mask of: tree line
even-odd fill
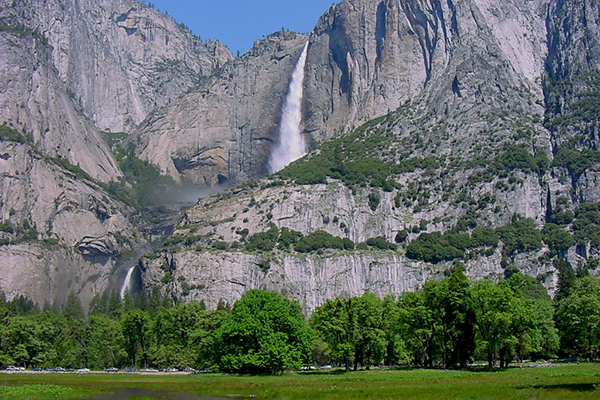
[[[234,373],[279,373],[304,366],[332,364],[351,369],[406,365],[429,367],[463,368],[480,359],[488,367],[507,367],[514,361],[578,357],[594,361],[600,345],[600,279],[589,275],[587,269],[574,270],[564,265],[560,267],[559,286],[555,298],[551,299],[544,287],[533,278],[517,272],[497,283],[488,279],[472,282],[466,277],[461,264],[457,263],[442,281],[429,281],[417,290],[382,299],[370,293],[357,297],[332,299],[317,307],[309,318],[305,318],[298,303],[273,292],[250,290],[231,307],[222,303],[214,311],[207,311],[203,303],[174,304],[155,289],[149,296],[142,294],[120,298],[118,294],[95,296],[86,317],[76,296],[70,293],[63,307],[45,304],[42,311],[22,296],[9,301],[0,295],[0,364],[47,368],[57,366],[76,368],[104,369],[108,367],[201,368]]]

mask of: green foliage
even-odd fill
[[[495,166],[498,171],[510,171],[518,169],[527,172],[545,172],[539,170],[539,162],[543,165],[547,163],[547,158],[545,163],[541,155],[537,159],[524,147],[516,145],[507,145],[504,150],[504,152],[498,155],[495,160]]]
[[[396,235],[394,241],[397,243],[401,243],[405,242],[408,237],[408,231],[404,230],[400,230]]]
[[[73,388],[50,384],[29,384],[21,386],[16,386],[0,387],[0,398],[15,399],[61,399],[74,397],[75,391]]]
[[[174,181],[169,177],[161,174],[159,168],[155,165],[140,159],[135,155],[134,146],[130,144],[126,150],[118,144],[114,147],[114,154],[120,168],[124,175],[119,182],[110,182],[106,188],[112,195],[130,205],[137,205],[143,207],[148,207],[158,205],[169,200],[169,194],[174,191],[168,189],[176,187]]]
[[[456,234],[443,234],[439,232],[435,232],[431,233],[424,233],[420,235],[414,240],[410,242],[406,249],[406,256],[412,259],[433,263],[437,263],[443,261],[449,261],[457,258],[461,258],[464,254],[464,249],[460,249],[450,244],[450,236]]]
[[[37,30],[28,27],[22,24],[7,24],[0,20],[0,32],[5,32],[22,37],[30,36],[39,41],[43,46],[48,46],[48,38]]]
[[[600,249],[600,203],[583,203],[575,210],[575,219],[573,223],[573,229],[576,243],[585,243],[589,242],[595,249]]]
[[[316,309],[310,320],[311,327],[329,347],[331,358],[336,362],[342,363],[348,371],[352,363],[355,370],[361,365],[369,366],[375,364],[379,364],[383,359],[386,348],[385,339],[384,322],[393,309],[393,304],[384,305],[381,299],[370,293],[366,293],[360,298],[328,300],[321,306]]]
[[[290,250],[291,246],[296,244],[303,236],[300,232],[286,228],[282,228],[279,236],[279,240],[278,247],[284,250]]]
[[[549,81],[548,88],[549,95],[548,122],[547,126],[553,130],[562,130],[570,128],[575,128],[583,130],[590,125],[596,124],[600,119],[600,74],[598,70],[593,70],[582,73],[574,73],[568,81],[562,78],[551,76]],[[568,98],[570,104],[565,105],[564,97]],[[577,81],[576,90],[574,90],[573,80]]]
[[[494,248],[498,246],[499,237],[495,230],[487,227],[478,226],[473,229],[471,236],[471,247],[490,247]]]
[[[310,354],[311,335],[298,304],[285,299],[275,293],[252,290],[247,292],[241,300],[237,301],[231,314],[214,333],[215,355],[215,363],[221,370],[229,372],[254,374],[275,373],[281,373],[287,369],[299,367],[308,361]]]
[[[376,211],[380,203],[381,199],[379,192],[375,191],[372,191],[368,196],[368,200],[369,206],[372,211]]]
[[[560,228],[557,224],[549,223],[544,226],[542,233],[543,235],[543,240],[548,246],[552,250],[556,252],[560,251],[564,251],[568,249],[575,244],[575,240],[573,236],[569,233]]]
[[[390,242],[384,237],[382,236],[378,236],[376,237],[367,239],[366,243],[368,246],[376,248],[382,250],[395,250],[397,249],[397,245]]]
[[[17,131],[5,125],[0,125],[0,141],[10,141],[20,143],[27,143],[28,139],[23,135],[22,135]]]
[[[388,150],[393,138],[385,133],[389,116],[385,116],[369,122],[358,128],[350,134],[325,143],[320,148],[319,153],[291,164],[277,174],[280,178],[293,180],[299,184],[322,184],[327,182],[327,177],[343,181],[348,186],[369,185],[380,188],[387,192],[392,191],[396,185],[394,181],[388,178],[392,175],[414,171],[418,169],[436,169],[441,166],[439,161],[432,157],[423,158],[412,157],[408,154],[402,154],[398,157],[394,157],[386,161],[382,154]]]
[[[570,356],[582,356],[587,358],[591,361],[596,358],[600,349],[600,282],[597,277],[587,276],[582,278],[575,280],[571,290],[557,302],[557,325],[559,329],[563,351]]]
[[[320,230],[311,233],[301,238],[295,246],[296,251],[303,253],[307,253],[323,249],[329,249],[350,250],[354,249],[354,243],[350,240],[346,238],[343,239],[332,235],[324,231]]]
[[[595,164],[600,163],[600,152],[598,151],[586,148],[584,149],[577,149],[573,146],[568,144],[559,148],[551,164],[554,167],[563,167],[567,169],[572,176],[576,179],[586,170],[594,166]]]
[[[542,247],[542,234],[536,227],[535,222],[529,218],[523,218],[516,216],[509,225],[496,229],[505,246],[505,252],[510,255],[539,249]]]
[[[14,233],[15,229],[11,222],[7,220],[0,222],[0,231],[8,233]]]
[[[514,360],[555,356],[559,345],[551,301],[544,287],[532,278],[516,272],[500,284],[485,280],[473,284],[465,277],[463,264],[455,263],[448,277],[440,281],[430,281],[417,291],[404,293],[397,302],[392,296],[382,300],[370,293],[357,297],[328,300],[313,313],[309,321],[317,340],[313,340],[297,303],[287,300],[275,293],[251,290],[231,308],[221,301],[216,311],[207,312],[203,303],[173,304],[164,299],[157,288],[149,295],[126,296],[122,301],[117,293],[99,295],[92,300],[88,318],[83,317],[78,300],[71,294],[63,308],[45,306],[46,311],[39,314],[25,298],[17,298],[7,302],[4,296],[0,296],[1,325],[0,361],[44,369],[51,366],[103,368],[111,366],[187,367],[208,368],[240,373],[278,373],[310,363],[311,347],[314,359],[338,364],[353,368],[410,363],[427,366],[464,367],[469,360],[485,358],[492,365],[506,366]],[[598,350],[600,331],[597,325],[600,296],[598,279],[578,272],[567,286],[561,285],[557,306],[563,354],[583,355],[595,358]]]
[[[108,132],[101,132],[102,135],[105,140],[111,149],[115,150],[117,149],[117,145],[120,145],[128,136],[128,134],[124,132],[110,132],[106,131]]]
[[[245,249],[249,251],[262,251],[266,252],[271,251],[275,248],[279,234],[279,230],[275,225],[271,223],[268,231],[255,233],[249,237],[245,246]]]
[[[67,159],[60,157],[52,157],[48,159],[53,163],[83,180],[94,181],[94,179],[86,172],[77,165],[72,165]]]

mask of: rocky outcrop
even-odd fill
[[[598,23],[599,5],[592,1],[573,2],[562,0],[558,0],[551,3],[548,14],[548,45],[549,51],[545,87],[547,96],[548,124],[553,133],[553,141],[556,152],[561,144],[572,147],[600,149],[600,128],[596,100],[600,86],[600,27]]]
[[[220,300],[232,303],[249,288],[266,288],[292,294],[309,312],[328,297],[359,295],[368,289],[382,296],[417,287],[424,279],[441,276],[453,262],[427,262],[408,257],[406,243],[424,233],[472,230],[475,225],[500,229],[520,217],[531,218],[539,229],[553,220],[553,210],[563,207],[573,210],[581,203],[598,201],[596,153],[582,152],[585,165],[580,169],[564,159],[553,160],[557,138],[563,134],[544,123],[550,96],[543,82],[558,57],[552,53],[565,51],[567,44],[558,47],[547,33],[557,30],[576,38],[578,30],[594,37],[595,28],[587,28],[578,9],[592,6],[578,3],[568,21],[555,17],[560,1],[464,1],[460,2],[347,0],[329,9],[310,35],[305,86],[304,133],[312,138],[314,149],[305,160],[276,177],[203,200],[187,212],[168,246],[144,258],[143,280],[147,286],[167,281],[166,292],[183,299],[203,300],[213,306]],[[513,252],[501,240],[499,247],[470,252],[461,259],[470,278],[501,278],[508,264],[537,277],[552,292],[556,287],[557,276],[552,257],[564,258],[573,266],[586,265],[587,258],[597,258],[598,250],[585,243],[556,252],[541,242],[536,248]],[[354,251],[328,251],[306,254],[276,248],[265,252],[245,248],[247,237],[274,227],[294,230],[305,236],[319,230],[363,244]],[[400,231],[407,237],[396,251],[381,251],[363,243],[378,236],[392,243]],[[378,181],[368,177],[379,168],[388,172]],[[597,150],[589,140],[576,148]],[[317,182],[310,185],[295,185],[294,179]],[[333,137],[337,138],[323,146],[318,143]],[[586,57],[564,56],[582,61]],[[579,44],[587,52],[594,48]]]
[[[460,102],[465,109],[478,97],[484,102],[483,93],[490,97],[517,85],[531,93],[530,102],[543,100],[542,79],[546,51],[545,0],[523,3],[519,1],[466,1],[462,2],[346,0],[330,8],[321,18],[309,37],[303,105],[303,133],[313,147],[341,133],[345,133],[370,119],[389,113],[408,101],[426,99],[429,109],[442,110],[449,104]],[[150,116],[136,133],[143,143],[139,154],[158,165],[177,180],[184,176],[195,182],[211,184],[228,179],[235,182],[267,172],[267,162],[276,139],[282,100],[304,38],[294,41],[278,36],[272,36],[204,85],[201,90]],[[489,82],[480,82],[481,74],[492,74]],[[544,110],[538,105],[532,112],[542,115]],[[477,90],[480,84],[488,85],[487,90]]]
[[[131,222],[134,210],[115,200],[97,184],[79,173],[65,170],[56,160],[40,154],[31,144],[0,140],[0,215],[3,222],[2,243],[0,247],[0,288],[10,296],[23,293],[39,304],[56,300],[62,302],[70,291],[77,293],[85,304],[93,295],[109,288],[114,274],[121,273],[116,267],[124,254],[134,253],[145,243],[145,239],[137,235],[137,228]]]
[[[72,290],[85,296],[110,286],[112,272],[122,273],[124,260],[135,262],[138,249],[169,231],[169,226],[134,228],[131,209],[110,196],[104,183],[121,174],[98,130],[129,130],[138,124],[129,140],[140,157],[155,164],[177,181],[209,185],[243,182],[267,173],[267,161],[277,138],[281,112],[293,69],[307,40],[309,44],[305,72],[302,128],[312,152],[276,176],[233,188],[203,200],[183,213],[183,219],[165,245],[142,258],[140,276],[146,289],[156,285],[179,300],[203,300],[211,308],[221,300],[232,304],[249,288],[278,290],[300,300],[307,314],[329,297],[358,295],[368,290],[382,296],[412,289],[452,268],[451,257],[430,261],[409,252],[407,243],[425,233],[453,231],[469,236],[476,226],[497,229],[528,217],[540,229],[555,218],[554,210],[575,211],[582,203],[600,201],[597,186],[599,180],[597,92],[600,80],[596,66],[598,37],[597,6],[590,1],[544,0],[346,0],[328,9],[310,35],[281,31],[257,42],[249,53],[234,59],[219,43],[202,43],[169,18],[132,0],[50,0],[46,2],[0,0],[0,97],[0,122],[14,127],[24,135],[0,142],[2,231],[0,235],[1,287],[11,295],[24,292],[40,302]],[[573,266],[598,258],[598,248],[588,242],[557,249],[535,237],[536,244],[513,252],[506,237],[496,244],[470,248],[457,258],[472,278],[502,277],[509,265],[538,277],[550,291],[556,287],[555,257],[563,258]],[[252,235],[286,228],[305,236],[321,230],[358,245],[354,249],[301,252],[293,247],[250,248],[248,241]],[[569,235],[577,232],[568,212],[559,228]],[[33,278],[17,280],[18,271],[24,271]]]
[[[475,66],[507,69],[505,73],[534,92],[538,100],[542,95],[541,84],[546,48],[545,8],[548,1],[542,0],[524,2],[516,0],[506,1],[399,1],[346,0],[333,7],[321,17],[311,36],[307,64],[305,119],[305,133],[318,143],[392,110],[426,92],[444,91],[457,94],[471,86],[464,80],[472,76],[482,78]]]
[[[94,125],[83,116],[67,86],[60,80],[51,60],[53,50],[39,34],[29,31],[15,33],[11,32],[0,32],[0,46],[3,56],[0,62],[0,124],[12,126],[21,132],[25,132],[40,151],[49,156],[63,158],[74,165],[78,165],[90,175],[95,178],[106,182],[121,175],[110,150]]]
[[[202,82],[199,90],[184,96],[179,100],[151,114],[134,133],[140,157],[160,166],[162,171],[179,181],[183,179],[205,185],[214,185],[227,182],[240,182],[250,177],[267,173],[267,162],[272,146],[277,140],[281,111],[293,69],[307,39],[305,35],[281,31],[257,42],[247,54],[226,65],[220,73]]]
[[[41,304],[45,301],[63,300],[70,291],[77,293],[85,304],[95,294],[106,289],[118,289],[127,263],[137,263],[137,253],[150,241],[159,238],[169,228],[138,234],[143,227],[134,209],[115,198],[114,181],[123,175],[100,131],[129,131],[146,117],[153,108],[167,104],[197,85],[202,78],[212,74],[233,58],[228,50],[218,42],[204,43],[186,28],[163,14],[134,0],[76,0],[24,1],[0,0],[0,120],[2,139],[0,143],[0,213],[2,220],[0,259],[3,277],[0,286],[9,296],[23,294]]]
[[[210,247],[215,241],[227,243],[233,247],[245,245],[244,238],[269,229],[270,224],[299,231],[303,234],[323,230],[339,237],[348,237],[357,244],[381,235],[392,243],[399,230],[410,231],[408,241],[421,233],[411,229],[425,221],[429,232],[449,229],[459,216],[463,215],[462,204],[451,205],[434,200],[441,192],[433,194],[430,205],[419,212],[395,202],[396,193],[382,193],[380,202],[374,211],[369,204],[370,189],[352,191],[340,182],[332,181],[323,185],[271,187],[265,181],[263,186],[229,190],[201,201],[187,213],[172,238],[178,238],[179,244],[155,252],[143,259],[142,278],[147,287],[157,285],[181,301],[203,301],[210,308],[215,308],[219,302],[232,304],[250,289],[276,290],[298,300],[307,314],[329,298],[359,296],[368,290],[382,297],[418,288],[427,280],[441,278],[452,266],[452,261],[433,264],[409,259],[403,251],[383,251],[372,248],[352,251],[326,250],[320,253],[302,254],[281,250],[265,253],[219,251]],[[517,207],[509,211],[535,218],[543,215],[542,199],[531,198],[533,193],[542,193],[537,179],[531,176],[506,199],[498,199],[503,204],[513,204]],[[538,261],[547,249],[515,256],[511,262],[524,272],[540,278],[551,292],[555,289],[556,272],[552,264]],[[474,279],[490,278],[497,279],[503,277],[502,252],[498,249],[486,256],[476,255],[464,261],[467,275]],[[491,206],[488,215],[494,215]]]
[[[91,120],[102,130],[116,132],[129,131],[144,119],[152,109],[174,100],[196,84],[201,76],[210,75],[233,57],[221,43],[204,43],[182,25],[178,25],[172,18],[134,0],[58,0],[46,1],[41,6],[37,0],[1,0],[0,5],[0,18],[4,24],[13,26],[20,24],[34,30],[47,39],[52,50],[48,55],[47,62],[56,68],[59,77],[71,94],[85,116]]]

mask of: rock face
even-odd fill
[[[139,145],[140,157],[159,165],[161,170],[177,180],[186,179],[195,183],[213,185],[226,182],[240,182],[248,178],[267,173],[267,162],[272,146],[277,140],[281,111],[293,69],[308,38],[304,35],[281,31],[257,42],[248,53],[228,64],[217,74],[201,83],[199,91],[193,92],[151,114],[134,133]]]
[[[3,32],[0,35],[0,46],[3,56],[0,62],[0,83],[3,89],[0,93],[0,124],[10,125],[27,134],[35,145],[48,156],[64,158],[74,165],[78,165],[93,177],[106,182],[117,177],[121,174],[109,148],[91,121],[82,117],[80,109],[69,92],[68,87],[60,80],[51,60],[53,50],[42,37],[31,33],[15,34]]]
[[[368,205],[368,196],[371,190],[364,189],[353,192],[340,182],[332,181],[323,185],[270,187],[266,181],[264,186],[244,189],[233,189],[203,200],[187,212],[172,237],[176,245],[158,250],[142,260],[143,280],[147,286],[167,284],[162,288],[181,301],[204,301],[208,308],[215,308],[219,302],[232,304],[250,289],[277,290],[299,301],[306,313],[310,313],[327,299],[338,297],[360,296],[367,291],[383,296],[415,289],[428,280],[443,277],[444,271],[452,267],[452,262],[433,264],[409,259],[403,252],[372,249],[352,251],[327,250],[320,254],[300,254],[279,249],[269,252],[238,252],[230,250],[218,250],[215,242],[229,243],[232,248],[245,244],[244,238],[269,229],[270,224],[299,231],[306,234],[320,230],[360,243],[377,236],[383,236],[392,243],[398,231],[418,225],[420,221],[443,220],[437,223],[430,223],[428,231],[443,230],[462,213],[460,204],[447,209],[433,201],[423,212],[417,213],[405,206],[396,207],[393,193],[383,193],[378,207],[374,210]],[[488,256],[477,256],[465,261],[467,275],[474,279],[502,277],[501,253],[498,249]],[[549,289],[555,289],[554,266],[535,261],[545,251],[538,251],[516,257],[512,261],[521,271],[541,278]],[[511,201],[522,207],[513,211],[534,217],[543,214],[538,199],[530,199],[531,191],[539,191],[537,179],[532,179],[514,192]],[[419,235],[411,232],[409,239]]]
[[[535,100],[543,100],[542,79],[546,51],[546,28],[544,22],[547,0],[529,1],[467,1],[443,4],[436,1],[399,1],[347,0],[330,8],[321,18],[309,37],[303,106],[303,133],[313,146],[395,109],[409,100],[426,97],[430,107],[447,102],[446,94],[470,89],[470,79],[489,72],[506,87],[512,84],[526,88]],[[269,155],[275,143],[281,107],[294,64],[306,38],[279,34],[259,43],[251,52],[227,67],[222,73],[202,85],[202,89],[151,115],[135,134],[143,141],[140,153],[145,159],[151,160],[176,179],[185,176],[193,181],[212,184],[227,178],[234,182],[264,174]]]
[[[593,58],[597,27],[595,6],[586,2],[538,1],[385,1],[347,0],[329,9],[312,32],[309,40],[304,103],[304,133],[312,139],[314,151],[304,160],[259,185],[233,189],[200,202],[187,212],[168,245],[143,259],[143,280],[147,286],[166,282],[165,291],[180,299],[203,300],[213,307],[218,301],[235,302],[246,289],[259,288],[278,290],[300,300],[307,313],[330,297],[359,295],[367,289],[381,296],[415,288],[430,277],[440,277],[453,261],[429,262],[408,255],[407,243],[428,232],[473,232],[474,226],[496,229],[508,226],[520,218],[530,218],[540,230],[548,223],[558,223],[557,210],[575,210],[580,204],[597,201],[598,158],[596,146],[598,116],[590,111],[581,118],[581,93],[595,99],[597,87],[590,77],[596,66],[582,62]],[[506,236],[497,247],[468,252],[457,260],[465,264],[468,276],[502,278],[508,265],[538,277],[551,291],[556,288],[557,276],[553,257],[560,257],[577,267],[598,256],[598,250],[588,242],[557,251],[547,243],[512,251]],[[286,228],[305,236],[320,230],[362,244],[354,250],[325,250],[319,254],[270,247],[265,251],[247,248],[248,238],[257,233]],[[401,231],[407,236],[397,250],[384,251],[364,244],[378,237],[392,243]],[[567,147],[569,137],[578,137],[583,128],[587,138]],[[572,81],[583,82],[577,96],[570,91]],[[567,55],[572,40],[578,40],[575,54]],[[568,84],[555,85],[555,76],[561,74]],[[571,234],[577,228],[565,223],[561,229]],[[575,160],[586,160],[581,168],[574,167]],[[568,124],[560,119],[571,109]],[[563,145],[571,158],[559,152]],[[552,108],[553,101],[566,107]]]
[[[204,43],[171,18],[135,1],[98,1],[76,0],[24,1],[0,0],[0,123],[2,132],[0,168],[1,174],[0,212],[4,226],[0,256],[3,277],[0,286],[9,296],[24,294],[41,304],[45,301],[63,300],[71,290],[80,295],[84,303],[98,292],[118,284],[122,265],[147,244],[146,238],[139,234],[139,218],[131,207],[114,198],[105,185],[123,175],[100,131],[128,131],[142,121],[151,109],[168,103],[197,85],[201,78],[213,73],[232,58],[227,49],[218,42]]]
[[[69,289],[88,297],[110,286],[147,243],[169,231],[168,225],[146,230],[147,236],[136,234],[141,230],[134,210],[117,199],[110,181],[122,175],[100,131],[128,131],[137,156],[153,163],[177,181],[209,185],[249,182],[200,201],[187,211],[166,244],[140,260],[141,281],[146,288],[156,285],[181,301],[203,300],[212,308],[221,300],[231,304],[250,288],[276,289],[300,300],[307,314],[329,297],[359,295],[368,290],[383,296],[419,287],[426,279],[440,277],[456,262],[464,263],[468,276],[500,278],[515,268],[538,277],[551,291],[557,286],[556,261],[592,267],[600,252],[587,229],[599,229],[580,205],[599,201],[600,164],[597,100],[600,93],[598,7],[593,1],[557,0],[345,0],[329,8],[309,35],[281,31],[256,42],[251,52],[235,59],[219,43],[203,43],[169,18],[133,0],[0,1],[0,124],[14,127],[16,133],[0,127],[1,216],[0,285],[10,296],[23,293],[40,302],[67,295]],[[247,180],[265,175],[270,152],[277,142],[281,111],[293,70],[307,40],[302,130],[313,151],[277,175],[255,182]],[[466,246],[463,254],[434,260],[409,250],[409,244],[428,234],[451,232],[456,240],[474,240],[475,226],[504,235],[497,245]],[[284,241],[296,237],[308,237],[320,230],[358,246],[302,252]],[[537,228],[532,245],[509,236],[506,230],[527,217]],[[554,228],[577,239],[564,248],[547,236]],[[252,236],[275,232],[272,246],[249,246]],[[572,221],[585,218],[592,222],[584,230]]]
[[[133,0],[57,0],[45,1],[42,6],[37,0],[1,0],[0,5],[0,18],[8,24],[22,24],[46,37],[52,49],[48,57],[84,114],[102,130],[115,132],[129,131],[144,119],[153,108],[170,102],[195,85],[201,76],[209,75],[232,58],[227,49],[219,43],[203,43],[183,26],[178,25],[172,18]]]
[[[3,244],[0,248],[0,264],[1,288],[11,297],[17,294],[25,294],[39,304],[56,300],[63,301],[71,290],[77,293],[85,303],[96,293],[105,290],[109,285],[122,252],[135,250],[145,239],[137,237],[137,229],[130,220],[134,210],[114,200],[97,184],[66,170],[28,144],[9,141],[0,141],[0,182],[1,216],[4,226],[2,234]]]
[[[542,96],[541,83],[546,49],[545,0],[527,1],[484,1],[472,0],[456,2],[422,1],[377,1],[349,0],[332,7],[320,20],[312,33],[307,64],[305,133],[318,142],[384,114],[424,92],[437,92],[451,89],[445,81],[456,78],[455,92],[462,86],[463,91],[469,87],[465,81],[470,75],[482,78],[477,71],[473,70],[474,64],[488,64],[480,67],[498,67],[503,61],[508,69],[505,73],[527,85],[538,96]]]

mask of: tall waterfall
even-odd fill
[[[307,56],[308,42],[306,42],[300,57],[293,72],[291,82],[289,86],[288,94],[282,111],[282,118],[279,133],[279,141],[270,158],[269,163],[271,172],[276,172],[282,169],[290,163],[306,154],[305,144],[301,132],[301,109],[303,93],[303,88],[304,72]]]
[[[130,289],[131,277],[135,268],[137,267],[133,266],[128,271],[120,291],[120,295],[121,299],[123,299],[126,291]]]

